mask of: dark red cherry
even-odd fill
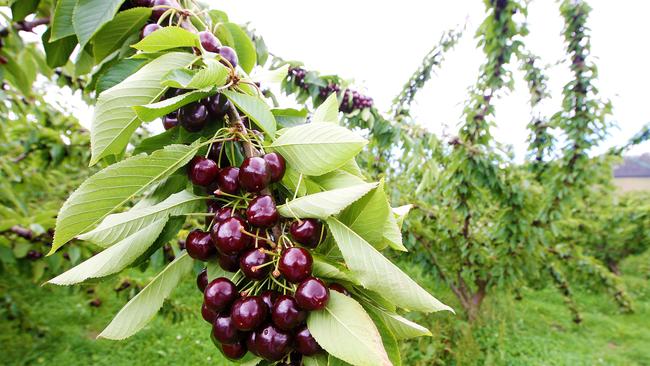
[[[284,295],[280,295],[272,307],[271,316],[273,323],[279,328],[285,330],[290,330],[301,324],[306,318],[307,314],[304,310],[300,309],[296,301],[292,296]]]
[[[245,190],[249,192],[258,192],[267,187],[270,182],[270,176],[266,162],[262,157],[249,157],[245,159],[240,167],[239,176],[239,185]]]
[[[320,279],[310,277],[300,283],[294,295],[299,306],[303,309],[311,311],[323,309],[326,306],[329,299],[329,290]]]
[[[196,280],[198,289],[203,293],[209,281],[208,280],[207,271],[204,267],[204,269],[202,269],[198,275]]]
[[[277,182],[281,180],[285,172],[286,166],[285,160],[280,154],[276,152],[272,152],[264,155],[263,158],[266,162],[271,176],[271,182]]]
[[[215,214],[214,220],[217,222],[222,222],[231,217],[238,217],[242,218],[235,212],[233,215],[233,211],[231,207],[225,207],[216,211]]]
[[[176,111],[166,115],[162,118],[162,123],[165,130],[168,130],[175,127],[179,124]]]
[[[278,269],[285,279],[293,283],[298,283],[310,276],[312,271],[313,259],[310,253],[305,248],[292,247],[283,250],[279,262]]]
[[[271,196],[267,195],[262,195],[251,200],[246,212],[247,220],[251,225],[259,227],[271,227],[277,223],[279,219],[279,214],[275,204]]]
[[[232,67],[236,68],[238,64],[238,58],[236,53],[234,49],[231,48],[226,46],[223,46],[219,48],[219,55],[220,55],[232,65]]]
[[[322,223],[315,219],[303,219],[292,223],[290,227],[290,234],[295,241],[309,248],[316,248],[321,240],[321,231],[324,239],[325,233],[322,228]]]
[[[151,24],[148,24],[143,27],[140,33],[140,37],[141,39],[162,28],[161,26],[155,23]]]
[[[228,344],[237,342],[242,339],[242,334],[234,325],[232,319],[229,314],[224,315],[220,315],[215,318],[213,322],[212,334],[215,339],[222,343],[228,343]]]
[[[198,33],[201,45],[206,51],[215,53],[219,52],[219,47],[222,45],[214,34],[208,31],[202,31]]]
[[[224,355],[228,358],[234,360],[241,359],[245,355],[247,351],[245,343],[241,341],[236,343],[228,344],[222,344],[221,349]]]
[[[310,356],[315,354],[323,350],[313,337],[310,332],[306,326],[301,326],[296,332],[294,336],[295,338],[295,344],[296,350],[300,353],[305,356]]]
[[[226,97],[222,94],[219,93],[214,95],[207,98],[204,103],[208,109],[210,115],[214,117],[219,119],[223,118],[226,114],[230,106],[230,103]]]
[[[342,285],[338,283],[333,283],[329,284],[329,286],[330,289],[338,292],[343,294],[347,296],[350,296],[350,294],[348,290]]]
[[[202,186],[206,186],[212,182],[216,177],[219,171],[219,169],[214,161],[208,159],[201,156],[197,156],[193,158],[190,164],[189,175],[190,179],[194,184]]]
[[[250,331],[256,328],[262,324],[268,315],[268,309],[260,296],[250,296],[248,297],[243,297],[234,302],[231,309],[231,317],[236,328],[242,331]]]
[[[221,268],[227,271],[232,272],[236,272],[239,268],[239,259],[237,255],[228,255],[221,253],[219,253],[218,258],[218,262]]]
[[[270,259],[268,255],[259,249],[252,249],[241,255],[239,263],[240,268],[246,277],[253,280],[260,280],[266,278],[272,266],[268,265],[261,267],[259,267],[269,262]]]
[[[257,332],[253,331],[247,334],[246,338],[245,343],[248,350],[249,351],[254,354],[254,355],[259,356],[259,355],[256,348],[256,333]]]
[[[229,255],[235,255],[250,247],[251,243],[251,237],[248,235],[243,233],[242,230],[249,230],[244,220],[237,217],[231,217],[214,226],[213,227],[211,233],[212,238],[217,248],[221,253]]]
[[[260,296],[269,309],[273,309],[273,305],[277,298],[280,294],[279,292],[271,290],[268,290],[263,292]]]
[[[180,108],[178,113],[178,117],[180,125],[188,131],[191,132],[197,132],[203,129],[206,124],[208,120],[208,113],[207,109],[204,105],[197,102],[195,102],[186,105]]]
[[[236,167],[228,167],[221,169],[217,176],[217,180],[219,188],[222,191],[231,194],[236,194],[239,189],[239,175],[240,169]]]
[[[151,19],[156,21],[170,8],[168,7],[180,8],[180,6],[176,0],[154,0],[152,4],[154,8],[151,15]]]
[[[216,312],[220,312],[228,308],[239,296],[236,286],[229,279],[222,277],[212,280],[206,287],[204,293],[204,303],[212,310]]]
[[[255,337],[255,347],[260,356],[269,361],[277,361],[281,359],[291,351],[293,340],[290,334],[278,328],[271,324],[269,324],[258,330],[257,331]]]
[[[153,0],[131,0],[131,4],[132,3],[134,7],[149,7],[153,6]]]
[[[203,303],[201,309],[201,313],[204,320],[209,323],[213,323],[213,322],[217,315],[217,313],[209,308],[205,303]]]
[[[203,261],[207,261],[213,257],[217,254],[215,247],[211,239],[210,234],[199,229],[195,229],[189,233],[186,239],[185,244],[187,252],[192,258]]]

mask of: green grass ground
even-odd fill
[[[444,313],[412,317],[431,328],[434,336],[405,343],[402,347],[405,366],[442,364],[476,365],[650,365],[650,286],[648,282],[648,257],[631,259],[624,264],[625,280],[635,300],[636,314],[620,315],[615,305],[606,295],[578,289],[576,293],[585,321],[580,327],[573,324],[560,296],[553,289],[523,290],[523,300],[517,301],[508,293],[495,293],[486,301],[483,316],[472,328],[460,316]],[[225,364],[209,340],[209,326],[199,318],[200,295],[189,278],[173,295],[175,311],[167,311],[165,316],[158,316],[143,331],[131,338],[120,342],[94,339],[126,300],[111,289],[115,282],[97,287],[97,294],[87,294],[85,290],[37,286],[20,276],[3,274],[0,279],[0,290],[4,302],[0,322],[0,364],[11,365],[170,365]],[[418,268],[406,269],[441,299],[455,305],[455,299]],[[88,301],[98,295],[104,303],[98,308],[89,307]],[[19,316],[11,321],[7,317],[10,313]]]

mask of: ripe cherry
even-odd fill
[[[217,253],[209,233],[203,231],[198,229],[195,229],[189,233],[186,239],[185,244],[187,252],[192,258],[203,261],[207,261],[216,255]]]
[[[213,322],[212,334],[215,339],[222,343],[227,343],[229,344],[237,342],[242,339],[242,333],[235,327],[231,317],[228,313],[225,315],[220,315],[215,318]]]
[[[231,217],[241,217],[235,212],[234,214],[231,207],[226,207],[218,209],[215,213],[214,221],[218,222],[222,222]]]
[[[262,299],[269,309],[273,309],[273,305],[280,294],[279,292],[271,290],[266,290],[268,291],[265,291],[260,295]]]
[[[242,230],[247,230],[248,228],[244,220],[237,217],[230,217],[212,228],[211,236],[218,250],[223,254],[232,255],[238,254],[249,247],[251,243],[251,237],[243,233]]]
[[[246,277],[253,280],[260,280],[266,278],[271,268],[272,267],[268,265],[263,267],[259,267],[269,262],[269,256],[265,253],[259,249],[252,249],[242,255],[239,260],[239,264],[240,268]]]
[[[277,182],[281,180],[285,172],[286,166],[285,160],[280,154],[276,152],[272,152],[264,155],[263,158],[266,162],[271,176],[271,182]]]
[[[222,344],[221,349],[224,355],[228,358],[234,360],[241,359],[245,355],[247,351],[246,346],[242,341],[230,344]]]
[[[194,184],[202,186],[206,186],[212,182],[218,174],[219,170],[216,163],[209,159],[205,158],[201,156],[195,156],[190,164],[189,175],[191,180]]]
[[[215,53],[219,52],[219,47],[222,45],[214,34],[208,31],[202,31],[198,33],[201,45],[206,51]]]
[[[224,277],[213,279],[206,287],[204,293],[204,302],[208,308],[216,312],[220,312],[228,308],[239,296],[236,286],[228,279]]]
[[[238,57],[234,49],[231,48],[226,46],[224,46],[219,48],[219,55],[223,58],[228,61],[233,68],[236,68],[238,64]]]
[[[131,0],[131,4],[132,3],[134,7],[149,7],[153,6],[153,0]]]
[[[204,320],[209,323],[213,323],[213,322],[217,315],[217,313],[209,308],[205,303],[203,303],[201,309],[201,313]]]
[[[275,204],[272,197],[268,195],[262,195],[251,200],[246,212],[247,220],[251,225],[259,227],[271,227],[277,223],[279,219],[279,215]]]
[[[305,356],[310,356],[315,354],[323,350],[313,337],[310,332],[306,326],[302,326],[296,331],[295,336],[295,344],[296,350],[300,353]]]
[[[195,102],[186,105],[180,108],[178,113],[178,117],[180,125],[188,131],[191,132],[197,132],[201,130],[206,125],[208,118],[208,113],[207,109],[204,105],[197,102]]]
[[[156,21],[170,8],[168,7],[180,8],[180,6],[176,0],[154,0],[152,4],[154,8],[151,15],[151,19]]]
[[[239,259],[237,255],[228,255],[221,253],[219,253],[218,258],[218,262],[221,268],[227,271],[232,272],[236,272],[239,268]]]
[[[267,187],[270,181],[270,176],[266,162],[262,157],[247,157],[240,166],[239,177],[239,183],[242,188],[249,192],[258,192]]]
[[[207,271],[204,267],[204,269],[202,269],[198,275],[196,280],[198,289],[203,293],[209,281],[208,280]]]
[[[320,279],[310,277],[300,283],[294,295],[299,306],[303,309],[311,311],[324,309],[329,299],[329,290]]]
[[[228,167],[221,169],[217,176],[217,180],[219,188],[222,191],[231,194],[236,194],[239,189],[239,177],[240,169],[236,167]]]
[[[296,301],[292,296],[284,295],[280,295],[273,305],[271,312],[271,317],[274,324],[279,328],[285,330],[291,330],[303,322],[306,318],[307,314],[304,310],[300,309]]]
[[[235,301],[231,309],[231,314],[232,320],[236,328],[242,331],[250,331],[256,328],[262,324],[268,315],[268,309],[260,296],[250,296],[241,298]]]
[[[290,234],[295,241],[309,248],[316,248],[321,240],[321,233],[323,233],[323,239],[325,236],[323,229],[322,223],[315,219],[303,219],[292,223],[290,227]]]
[[[350,296],[350,294],[348,290],[342,285],[338,283],[333,283],[329,284],[329,286],[330,289],[336,291],[345,295],[346,296]]]
[[[290,334],[278,328],[271,324],[269,324],[258,330],[257,331],[255,337],[255,347],[260,356],[270,361],[277,361],[281,359],[291,351],[293,340]]]
[[[298,283],[310,276],[312,271],[313,259],[310,253],[305,248],[292,247],[283,250],[279,262],[278,269],[285,279],[293,283]]]
[[[246,338],[245,343],[248,350],[249,351],[254,354],[254,355],[259,356],[259,355],[256,348],[256,332],[254,331],[247,334]]]
[[[172,112],[172,113],[165,115],[162,119],[162,123],[165,130],[168,130],[177,126],[179,123],[177,116],[177,112]]]
[[[230,106],[230,103],[226,97],[222,94],[219,93],[214,95],[207,98],[204,103],[208,109],[209,113],[216,118],[223,118],[226,114]]]
[[[152,33],[162,28],[161,26],[155,23],[151,24],[148,24],[143,27],[140,33],[140,38],[142,39],[146,37]]]

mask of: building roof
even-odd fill
[[[614,177],[618,178],[627,177],[650,177],[650,153],[646,153],[639,156],[630,156],[624,157],[623,163],[614,169]]]

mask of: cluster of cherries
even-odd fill
[[[215,143],[206,157],[195,157],[189,167],[189,178],[196,185],[204,187],[217,198],[208,205],[207,231],[196,229],[190,232],[185,242],[188,255],[200,261],[216,261],[224,271],[237,272],[231,279],[220,277],[209,282],[206,269],[197,276],[197,285],[205,296],[201,311],[204,319],[212,324],[211,338],[229,359],[241,359],[248,351],[269,361],[282,361],[288,364],[299,363],[302,355],[312,355],[322,350],[311,334],[305,323],[308,312],[323,309],[329,300],[329,289],[348,293],[340,284],[331,283],[329,287],[321,280],[312,275],[313,258],[309,250],[316,248],[326,235],[321,221],[306,219],[282,222],[276,207],[275,200],[270,191],[270,185],[281,180],[285,171],[285,160],[280,154],[273,152],[258,156],[247,157],[239,167],[225,166],[221,150],[223,146]]]
[[[373,99],[356,91],[349,89],[344,89],[342,101],[339,110],[345,113],[349,113],[359,109],[369,108],[373,106]],[[305,83],[305,78],[307,73],[305,69],[298,67],[290,67],[288,73],[291,80],[298,86],[304,89],[308,89],[310,87]],[[339,85],[333,82],[329,82],[328,85],[319,88],[319,96],[323,99],[333,93],[339,93],[341,89]]]

